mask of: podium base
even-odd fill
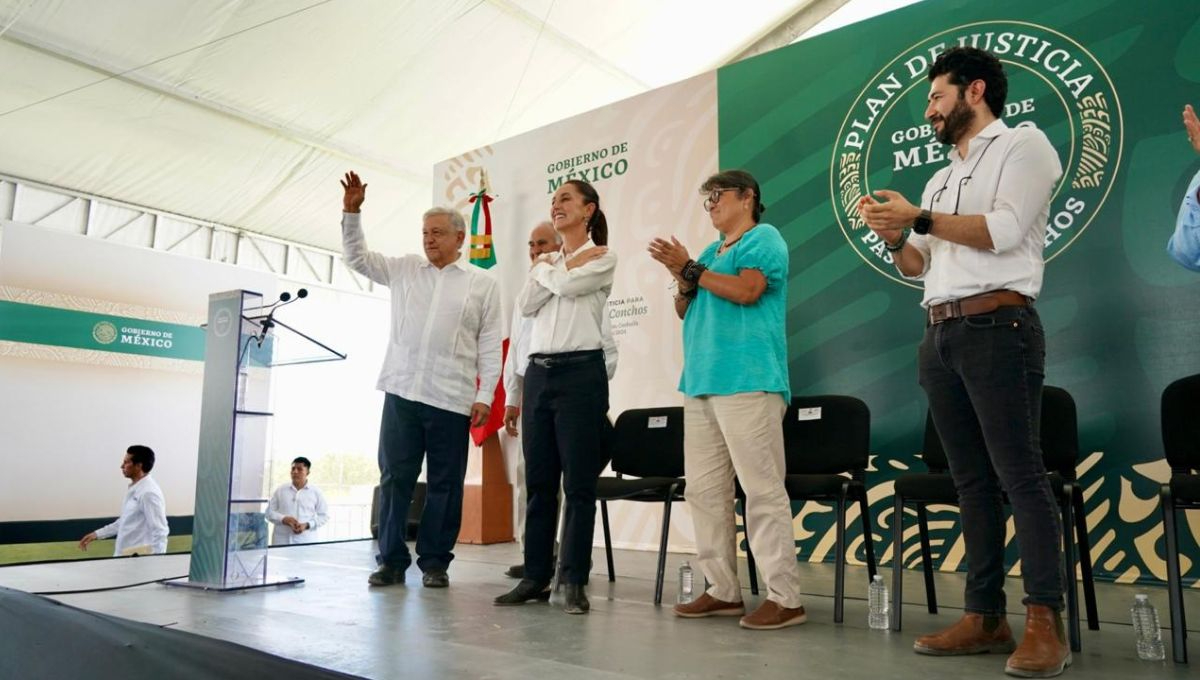
[[[250,581],[237,585],[226,585],[196,582],[191,581],[185,577],[163,581],[163,585],[170,587],[180,587],[221,593],[238,592],[262,588],[281,587],[294,587],[304,583],[304,579],[297,577],[289,577],[277,579],[267,579]]]

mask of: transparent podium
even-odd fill
[[[270,378],[273,368],[346,359],[344,355],[275,318],[272,311],[280,305],[263,306],[261,294],[237,289],[210,295],[207,326],[192,550],[188,577],[164,582],[168,585],[219,591],[233,591],[269,586],[302,584],[300,577],[269,579],[267,569],[268,525],[266,518],[269,492],[265,464],[270,432]]]

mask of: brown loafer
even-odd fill
[[[806,623],[806,613],[803,607],[791,608],[786,608],[771,600],[766,600],[752,613],[741,618],[739,622],[741,627],[756,630],[772,630]]]
[[[1028,605],[1025,631],[1020,644],[1012,655],[1008,659],[1005,670],[1007,674],[1018,677],[1037,678],[1053,677],[1061,674],[1072,662],[1072,655],[1066,639],[1061,613],[1043,605]]]
[[[707,593],[703,593],[700,597],[690,603],[674,605],[673,611],[676,616],[687,618],[698,618],[714,616],[739,616],[745,613],[745,608],[743,602],[725,602],[712,597]]]
[[[955,624],[935,633],[919,637],[914,643],[913,648],[916,653],[939,656],[948,656],[990,653],[1008,653],[1017,648],[1010,628],[1005,617],[987,621],[983,615],[975,613],[966,613]]]

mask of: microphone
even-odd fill
[[[308,296],[308,291],[304,288],[299,288],[294,299],[290,292],[285,291],[280,294],[279,301],[272,306],[266,318],[261,325],[261,331],[257,339],[258,347],[261,348],[263,342],[270,329],[274,327],[275,323],[273,318],[276,311],[283,306],[293,303]]]

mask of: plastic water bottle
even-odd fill
[[[690,603],[695,599],[694,586],[694,571],[688,561],[684,561],[679,568],[678,593],[678,604],[685,604]]]
[[[1139,659],[1149,661],[1163,661],[1165,657],[1164,645],[1162,639],[1158,615],[1156,609],[1149,601],[1146,594],[1137,594],[1131,610],[1131,615],[1136,638],[1136,646]]]
[[[876,574],[869,586],[868,599],[869,610],[868,621],[869,628],[877,630],[886,630],[890,627],[889,616],[889,597],[888,590],[881,575]]]

